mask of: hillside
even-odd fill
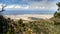
[[[5,27],[3,30],[5,34],[59,34],[60,30],[59,26],[60,26],[59,22],[60,23],[60,18],[57,18],[57,17],[55,18],[55,17],[52,18],[51,19],[40,19],[36,21],[36,20],[35,21],[27,21],[25,22],[21,19],[17,21],[15,21],[9,18],[5,18],[3,16],[0,16],[1,21],[0,22],[4,24],[4,26],[1,26],[1,27]],[[2,30],[2,28],[0,30]],[[0,33],[2,33],[2,31]],[[6,27],[5,27],[6,24]],[[31,18],[29,17],[29,18]],[[4,29],[6,29],[4,30]],[[5,30],[7,30],[5,31]],[[32,19],[32,18],[31,19]],[[2,24],[1,24],[2,25]]]
[[[20,18],[19,20],[13,20],[12,18],[8,18],[2,15],[0,15],[0,34],[60,34],[60,12],[59,11],[60,11],[60,2],[57,4],[59,8],[58,8],[58,11],[55,12],[53,17],[50,18],[48,19],[40,19],[41,17],[40,18],[37,18],[37,17],[28,17],[27,19],[30,19],[30,20],[25,20],[24,18],[26,17],[26,16],[23,18],[24,19]],[[39,17],[39,15],[38,16]],[[46,17],[46,15],[45,16]],[[42,15],[41,16],[42,16]],[[21,17],[22,17],[22,16]],[[44,16],[43,16],[44,17]],[[14,19],[15,19],[15,18]]]

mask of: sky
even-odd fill
[[[3,6],[8,5],[4,8],[6,9],[10,9],[13,10],[17,9],[24,10],[56,10],[58,8],[56,4],[56,3],[60,2],[60,0],[0,0],[0,7],[1,9],[1,5],[5,5]]]

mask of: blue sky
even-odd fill
[[[0,3],[9,4],[28,4],[32,2],[34,3],[35,2],[39,2],[44,1],[48,3],[49,1],[49,3],[54,2],[59,2],[60,0],[0,0]]]
[[[12,9],[26,9],[24,10],[30,9],[28,10],[32,9],[36,10],[34,9],[39,10],[56,10],[57,8],[56,3],[59,2],[60,2],[60,0],[0,0],[0,5],[1,5],[7,5],[6,10],[7,8]],[[1,7],[2,6],[0,6],[0,7]]]

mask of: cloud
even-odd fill
[[[39,10],[56,10],[57,8],[58,7],[53,7],[52,5],[52,7],[40,6],[33,6],[29,5],[25,6],[17,5],[10,5],[5,8],[6,9],[12,9],[10,10],[14,9],[17,10],[15,9],[25,10],[23,9],[28,10],[36,10],[34,9]]]
[[[7,7],[5,9],[26,9],[26,10],[32,10],[33,8],[34,10],[37,9],[37,10],[53,10],[53,9],[56,10],[57,9],[56,2],[52,2],[52,3],[51,2],[47,2],[48,0],[21,0],[28,3],[29,4],[25,5],[24,3],[22,6],[21,4],[12,4],[10,5],[8,4]],[[34,1],[34,2],[28,2],[28,1]],[[49,1],[52,1],[52,0],[49,0]],[[37,3],[36,1],[38,1]],[[3,3],[2,5],[4,5]],[[1,8],[1,6],[0,7]],[[1,4],[0,4],[1,5]]]

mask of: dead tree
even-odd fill
[[[3,9],[7,6],[5,5],[6,6],[2,5],[0,6],[2,7],[0,13],[6,10]]]

